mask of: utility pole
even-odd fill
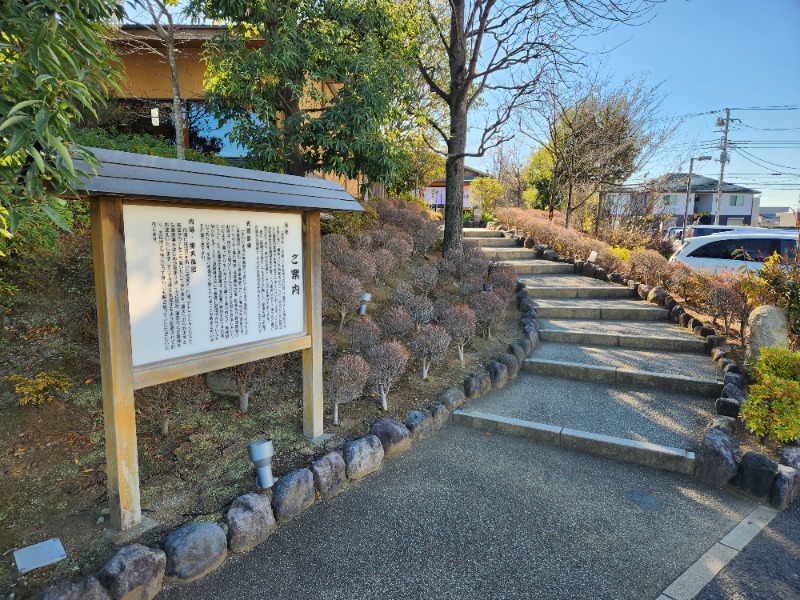
[[[717,187],[715,217],[714,224],[719,226],[721,204],[722,186],[725,166],[728,160],[728,154],[727,150],[729,125],[731,121],[738,121],[738,119],[730,119],[730,108],[724,109],[726,114],[725,118],[718,117],[716,123],[716,127],[724,127],[722,145],[720,156],[720,174]]]

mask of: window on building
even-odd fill
[[[673,206],[677,204],[678,194],[663,194],[661,198],[662,205],[667,206]]]
[[[737,207],[744,206],[744,196],[742,195],[730,195],[730,206],[733,207]]]

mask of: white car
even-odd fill
[[[760,270],[765,260],[775,252],[788,259],[798,260],[798,235],[796,231],[781,231],[762,229],[758,230],[754,229],[749,231],[737,230],[690,238],[683,245],[669,260],[684,263],[691,267],[716,273],[727,270],[734,270],[744,266],[749,270]]]

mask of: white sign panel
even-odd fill
[[[301,214],[124,204],[123,212],[133,363],[134,367],[304,332],[304,304]]]

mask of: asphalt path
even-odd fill
[[[696,600],[797,600],[800,596],[800,501],[795,501],[789,508],[776,516],[767,527],[763,530],[696,596]]]
[[[678,576],[757,506],[751,501],[698,484],[693,478],[649,469],[451,424],[404,454],[387,460],[380,472],[354,484],[338,498],[319,503],[276,532],[268,541],[246,554],[232,557],[217,571],[196,583],[164,589],[164,599],[357,598],[421,598],[654,599]]]

